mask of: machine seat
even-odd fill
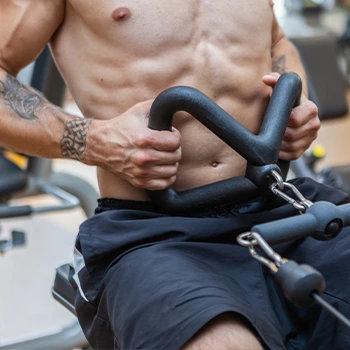
[[[56,269],[56,274],[54,284],[52,290],[53,297],[65,307],[75,315],[76,315],[75,306],[74,308],[75,293],[73,288],[69,280],[70,264],[64,264]]]

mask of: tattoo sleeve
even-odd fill
[[[277,72],[281,74],[282,74],[285,72],[286,62],[286,57],[285,55],[281,55],[279,58],[275,59],[274,58],[274,54],[273,51],[271,55],[272,59],[272,70],[273,72]]]
[[[63,156],[67,158],[79,160],[83,160],[85,155],[86,143],[87,136],[92,120],[80,118],[76,118],[69,121],[65,124],[65,128],[62,140],[61,141],[61,151]]]
[[[5,106],[10,108],[20,119],[28,121],[39,120],[38,130],[44,126],[44,128],[50,128],[46,116],[44,116],[45,122],[41,123],[42,116],[41,111],[47,110],[54,116],[59,108],[53,105],[39,92],[32,88],[24,86],[15,78],[9,74],[6,74],[5,78],[0,81],[0,100]],[[61,154],[64,157],[81,161],[85,158],[86,141],[88,133],[92,120],[74,117],[65,122],[62,139],[60,140]],[[58,113],[56,120],[63,120]]]
[[[47,100],[38,92],[33,89],[26,87],[22,84],[19,81],[9,74],[7,74],[5,81],[0,81],[0,96],[2,95],[5,102],[7,106],[15,112],[20,118],[28,120],[34,120],[38,118],[36,114],[39,111],[45,108],[41,103]]]

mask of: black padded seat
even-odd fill
[[[27,186],[27,175],[25,171],[24,171],[12,162],[6,158],[2,155],[0,155],[0,199],[8,197],[15,192],[19,191],[23,189]]]
[[[53,297],[65,307],[75,315],[76,315],[75,306],[74,308],[75,293],[73,288],[69,280],[70,264],[64,264],[56,269],[56,274],[54,284],[52,290]]]

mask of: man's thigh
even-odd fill
[[[235,313],[224,313],[211,320],[196,333],[181,349],[182,350],[220,349],[221,350],[263,350],[261,343],[255,331],[246,319]]]

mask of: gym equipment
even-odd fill
[[[171,188],[165,190],[148,192],[154,204],[172,214],[178,214],[192,212],[227,202],[232,203],[247,199],[265,191],[271,191],[287,201],[304,214],[252,227],[251,232],[243,233],[237,238],[238,243],[248,248],[252,256],[269,267],[283,288],[288,299],[298,305],[307,306],[316,301],[336,317],[350,327],[350,321],[321,298],[324,286],[324,277],[310,266],[300,265],[282,258],[268,245],[311,235],[315,239],[327,240],[336,237],[344,226],[350,225],[350,204],[337,207],[331,203],[325,202],[312,203],[304,198],[294,186],[284,181],[278,164],[288,167],[288,163],[278,163],[278,155],[280,146],[291,110],[298,101],[301,90],[301,80],[295,73],[285,73],[279,80],[275,88],[259,134],[254,136],[200,91],[187,87],[177,87],[168,89],[157,97],[152,105],[149,122],[149,127],[156,130],[170,130],[173,116],[175,112],[182,110],[191,114],[248,160],[248,166],[245,176],[234,178],[182,192],[178,192]],[[74,314],[74,293],[69,282],[70,266],[66,264],[57,269],[56,278],[53,288],[54,297]],[[296,199],[283,192],[285,188],[292,189]],[[258,254],[255,248],[258,244],[268,257]],[[267,147],[262,152],[262,144]],[[259,148],[259,155],[255,152]]]
[[[251,256],[270,268],[282,288],[287,299],[297,306],[306,307],[317,302],[340,321],[350,328],[350,321],[329,304],[321,298],[325,285],[323,275],[309,265],[301,265],[283,258],[272,249],[270,245],[299,239],[310,236],[318,240],[329,240],[335,238],[341,231],[343,227],[350,225],[350,204],[337,206],[329,202],[321,202],[313,203],[304,198],[294,185],[284,181],[278,166],[278,153],[292,107],[300,97],[301,89],[301,80],[295,73],[285,73],[279,79],[274,90],[258,136],[252,134],[223,110],[204,95],[193,89],[180,87],[167,90],[158,96],[152,106],[148,127],[158,130],[171,130],[172,117],[176,111],[183,110],[188,112],[244,157],[248,163],[245,176],[235,178],[182,192],[177,192],[170,188],[160,191],[148,191],[151,200],[162,209],[174,214],[188,213],[215,205],[227,203],[236,203],[249,199],[252,194],[256,195],[258,190],[270,189],[274,194],[292,204],[302,215],[294,216],[254,226],[250,232],[241,234],[237,239],[239,244],[248,247]],[[258,246],[266,253],[267,258],[257,253],[254,246]],[[297,200],[284,192],[286,188],[292,190]],[[219,192],[219,198],[209,198]]]
[[[275,170],[282,174],[281,169],[276,164],[282,140],[292,108],[295,104],[299,104],[301,92],[301,79],[293,73],[289,73],[280,78],[273,93],[258,135],[252,134],[222,109],[199,91],[188,87],[181,87],[169,89],[159,95],[152,105],[149,122],[149,128],[157,130],[171,130],[173,113],[182,110],[188,112],[218,136],[248,161],[247,171],[245,177],[237,177],[187,191],[178,193],[170,188],[162,191],[148,191],[151,200],[175,214],[184,213],[189,210],[208,208],[225,203],[233,203],[255,197],[257,193],[257,187],[266,188],[271,180],[271,172]],[[280,161],[279,163],[284,169],[286,162]],[[287,171],[282,175],[286,177]]]
[[[0,220],[2,219],[33,215],[40,213],[68,210],[80,206],[88,218],[92,216],[97,203],[98,193],[92,186],[83,180],[71,174],[53,172],[51,160],[33,157],[27,157],[27,165],[23,168],[18,166],[3,155],[0,155]],[[0,349],[40,349],[44,350],[56,348],[65,349],[82,348],[88,348],[88,344],[77,320],[70,325],[54,333],[44,334],[38,337],[12,342],[1,342]],[[36,61],[35,65],[29,67],[30,73],[22,79],[27,79],[32,86],[44,93],[49,100],[57,105],[62,105],[65,89],[65,84],[60,76],[52,59],[48,48],[46,48]],[[51,205],[34,207],[27,205],[12,206],[8,204],[9,199],[24,198],[36,195],[47,194],[59,199],[60,203],[56,205]],[[24,243],[23,233],[14,230],[12,237],[12,241],[0,242],[0,252],[2,246],[4,251],[11,249],[19,243]]]

